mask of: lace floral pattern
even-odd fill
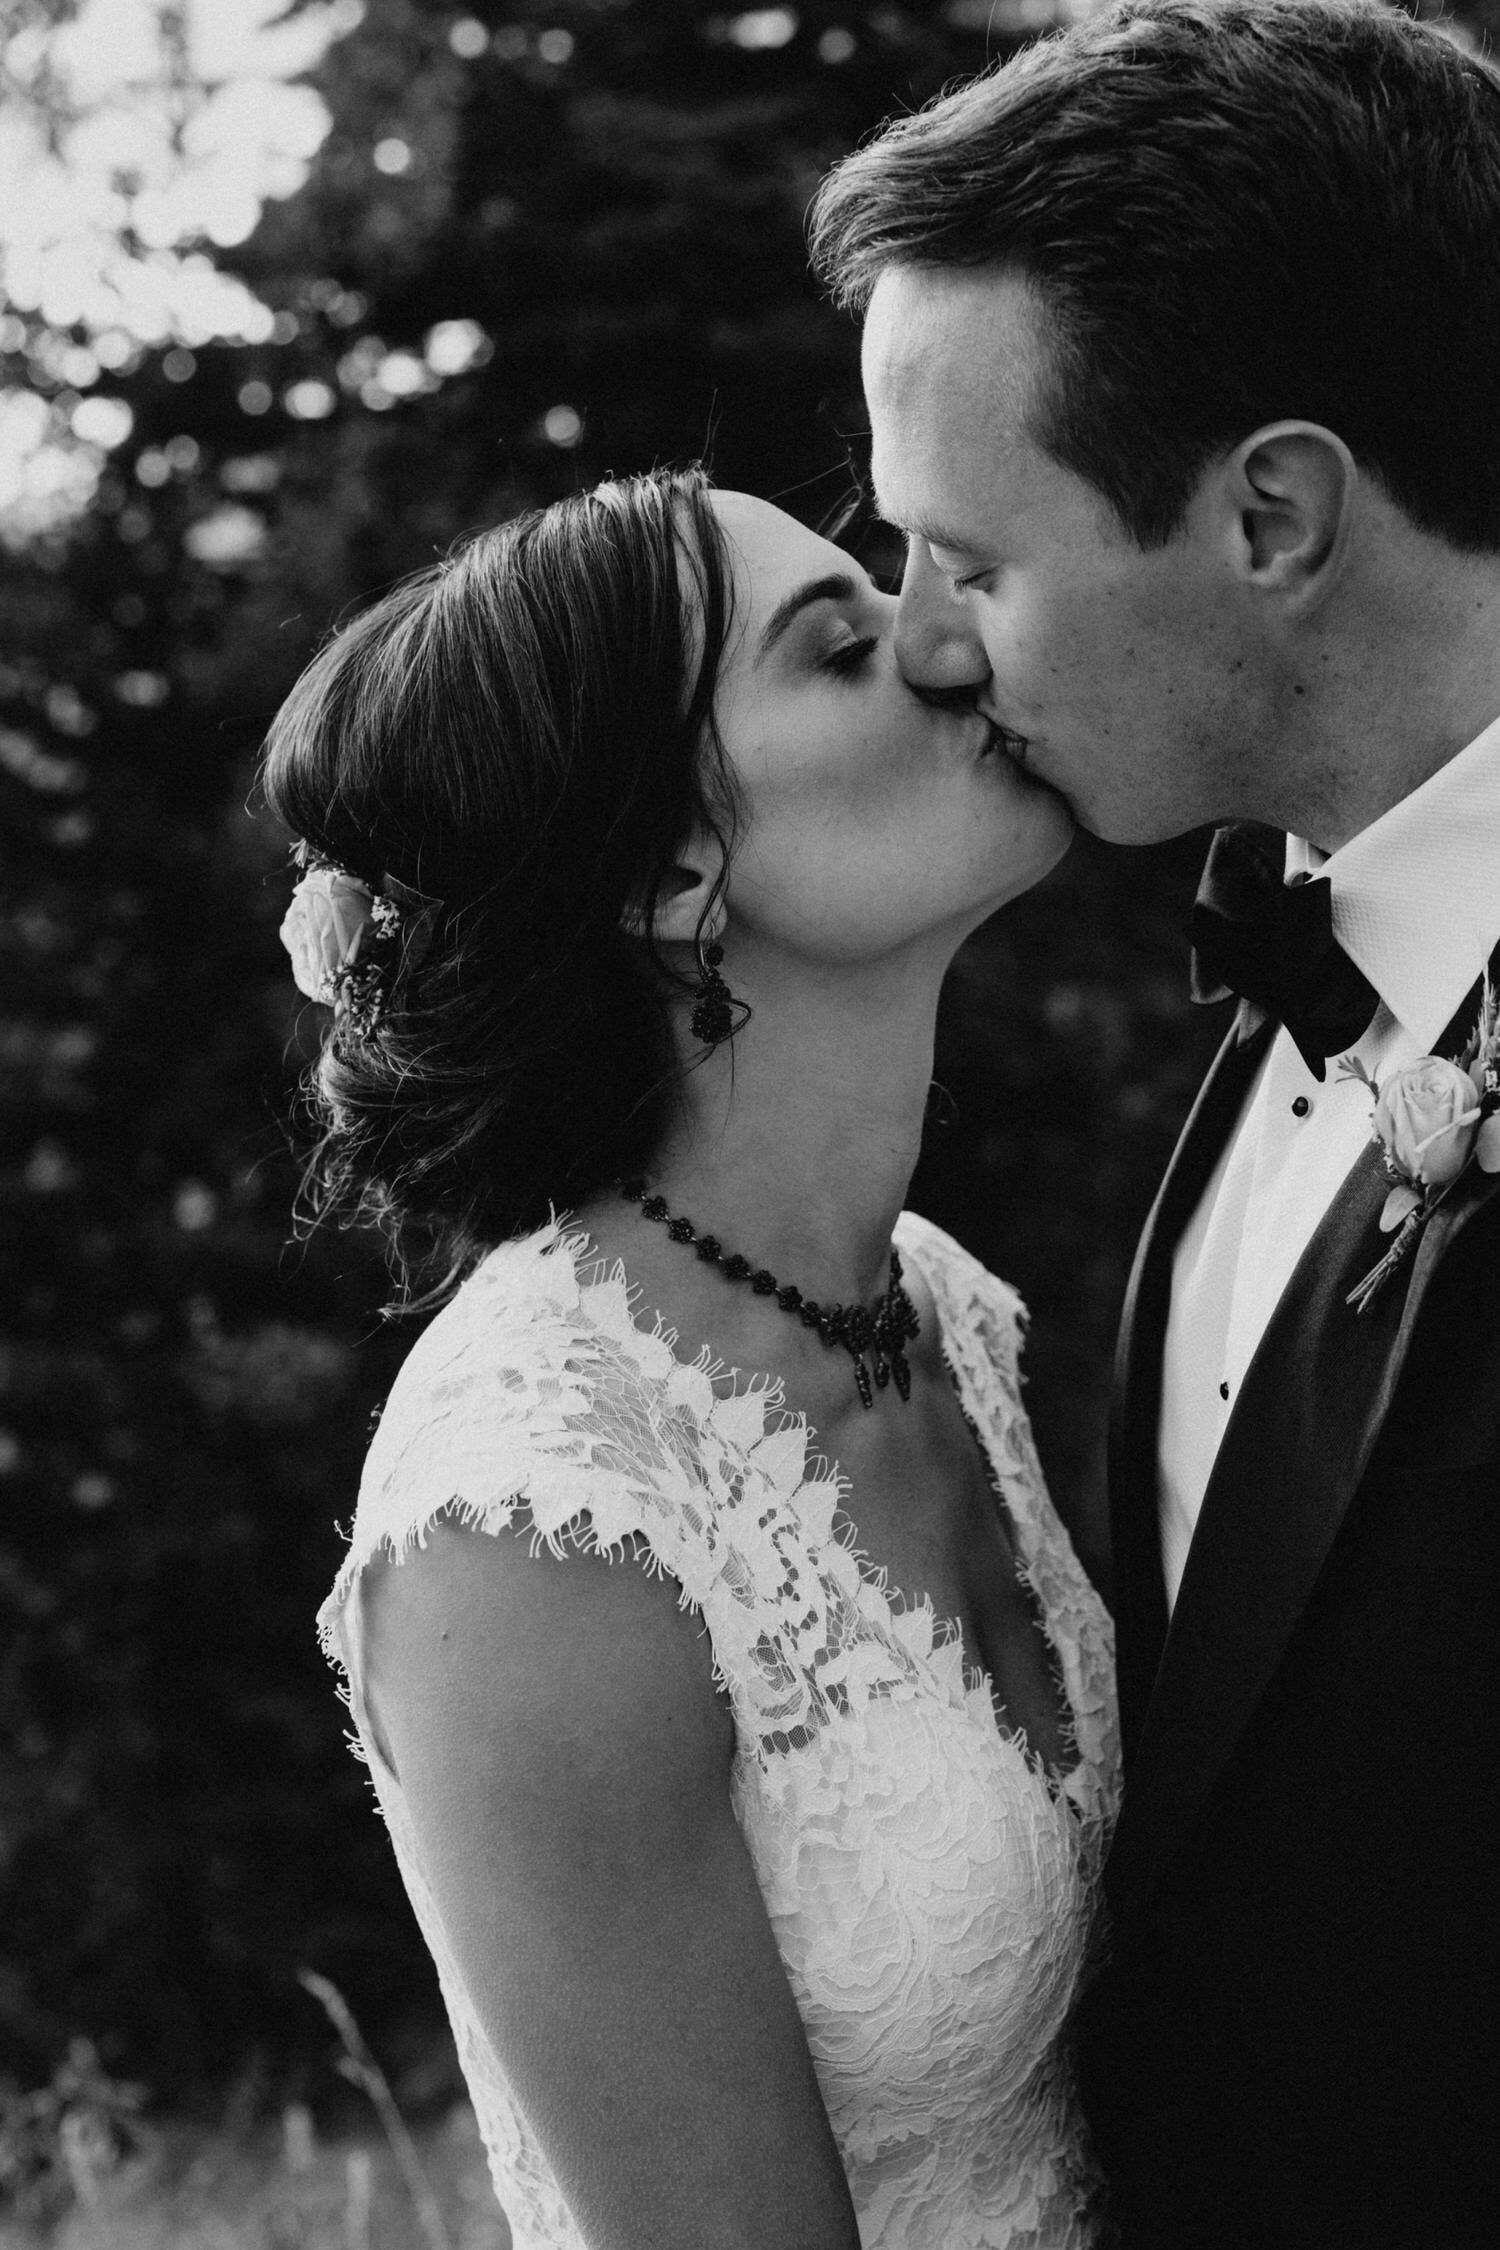
[[[1077,1766],[1059,1786],[998,1725],[987,1679],[965,1675],[961,1646],[926,1603],[897,1609],[835,1520],[847,1493],[775,1386],[759,1380],[727,1396],[709,1360],[678,1361],[669,1337],[635,1324],[622,1271],[591,1260],[587,1242],[554,1226],[494,1251],[421,1338],[399,1375],[369,1454],[348,1558],[319,1620],[326,1650],[345,1670],[351,1707],[409,1893],[431,1949],[516,2250],[581,2250],[581,2239],[468,2002],[423,1874],[420,1838],[365,1729],[350,1597],[373,1554],[406,1555],[443,1513],[497,1534],[524,1500],[536,1535],[561,1554],[571,1543],[613,1553],[646,1551],[704,1619],[735,1723],[734,1800],[795,1997],[869,2250],[1081,2250],[1094,2239],[1093,2174],[1059,2036],[1095,1943],[1099,1875],[1119,1784],[1110,1625],[1047,1498],[1019,1392],[1020,1303],[949,1238],[908,1213],[896,1241],[934,1291],[950,1371],[987,1456],[1067,1692]]]

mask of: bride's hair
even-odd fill
[[[387,879],[440,903],[389,977],[373,1027],[343,1011],[331,1020],[305,1087],[317,1138],[305,1181],[307,1214],[376,1221],[386,1233],[408,1302],[434,1302],[485,1249],[650,1162],[679,1075],[668,1010],[671,981],[651,946],[625,930],[629,916],[645,923],[686,836],[700,826],[732,846],[735,802],[712,714],[718,668],[733,621],[732,578],[704,473],[694,468],[611,482],[483,533],[397,588],[334,635],[303,673],[270,729],[262,778],[269,805],[314,855],[379,891]]]

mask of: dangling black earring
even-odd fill
[[[719,972],[724,956],[723,947],[716,941],[705,942],[700,933],[696,945],[698,976],[694,1006],[690,1021],[694,1037],[707,1047],[714,1048],[728,1040],[736,1028],[735,1009],[744,1005],[736,1001]]]

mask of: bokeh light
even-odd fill
[[[484,25],[474,17],[460,18],[450,29],[448,36],[450,48],[463,60],[474,60],[484,53],[489,43],[489,35]]]
[[[726,27],[728,39],[734,44],[750,51],[777,49],[789,43],[795,36],[799,27],[799,18],[794,10],[782,7],[749,10],[733,17]]]
[[[265,201],[295,192],[329,129],[325,104],[312,87],[294,81],[363,18],[362,0],[320,0],[289,13],[281,0],[187,0],[171,10],[147,0],[83,0],[69,18],[0,32],[0,64],[8,95],[0,114],[0,291],[5,307],[4,349],[27,352],[45,378],[82,394],[105,369],[126,370],[144,350],[163,349],[167,380],[186,383],[196,371],[196,352],[216,338],[253,342],[271,340],[276,318],[239,278],[219,271],[205,250],[239,244],[253,231]],[[84,402],[103,411],[60,416],[45,404],[0,410],[0,507],[6,541],[26,540],[90,504],[104,453],[122,441],[106,400]]]
[[[583,421],[577,410],[569,404],[561,403],[550,408],[543,418],[543,431],[548,441],[559,448],[570,449],[578,445],[583,435]]]

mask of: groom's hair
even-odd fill
[[[1142,548],[1171,537],[1206,466],[1266,422],[1299,417],[1332,428],[1414,524],[1463,550],[1500,549],[1500,74],[1449,37],[1373,0],[1123,0],[881,131],[823,182],[812,216],[813,263],[844,305],[861,313],[886,267],[991,267],[1025,277],[1042,307],[1051,374],[1032,410],[1032,433],[1050,455],[1102,493]]]

